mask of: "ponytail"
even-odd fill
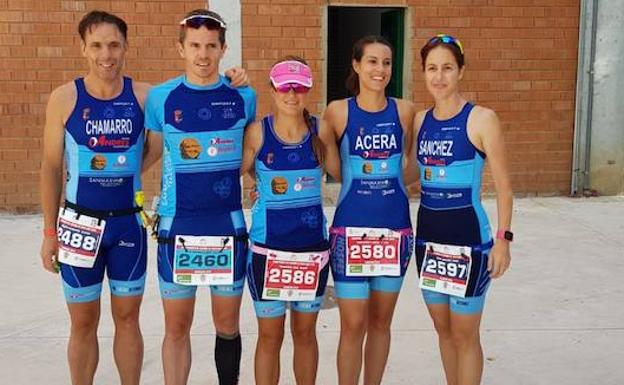
[[[307,109],[303,109],[303,116],[310,136],[313,152],[320,166],[322,167],[324,163],[324,146],[318,135],[318,126],[315,125],[315,118],[312,117]]]
[[[359,77],[357,73],[355,71],[352,65],[351,64],[349,71],[345,84],[348,92],[350,96],[356,96],[358,95],[360,91],[359,86]]]

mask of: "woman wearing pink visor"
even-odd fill
[[[316,117],[311,116],[306,108],[307,97],[313,84],[311,70],[303,59],[292,56],[278,62],[270,71],[270,76],[275,113],[249,126],[245,133],[242,172],[255,179],[258,197],[252,210],[251,245],[248,257],[247,277],[258,321],[259,333],[255,356],[255,384],[278,384],[280,369],[280,352],[283,339],[286,308],[291,308],[291,329],[294,345],[294,371],[297,384],[315,384],[318,359],[318,348],[315,331],[318,312],[321,306],[329,271],[329,249],[325,218],[323,214],[321,192],[324,159],[333,159],[332,164],[337,164],[338,156],[334,141],[325,139],[326,130]],[[328,171],[335,178],[341,178],[336,168]]]

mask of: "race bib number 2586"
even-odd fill
[[[268,250],[265,265],[265,279],[262,296],[263,299],[272,300],[295,301],[310,301],[315,299],[317,289],[319,281],[320,264],[321,256],[317,253],[298,253],[273,250]]]

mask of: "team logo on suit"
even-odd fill
[[[180,143],[180,151],[182,159],[197,159],[199,156],[202,150],[200,143],[194,138],[184,138]]]
[[[271,186],[273,194],[280,195],[282,195],[286,193],[288,189],[288,182],[286,178],[277,176],[279,177],[274,177],[271,182]]]
[[[107,161],[105,157],[102,155],[97,155],[93,156],[91,160],[90,166],[92,170],[101,170],[105,169]]]

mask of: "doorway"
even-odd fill
[[[327,70],[327,103],[332,101],[350,96],[345,86],[345,82],[350,70],[352,46],[357,40],[367,35],[380,35],[387,39],[394,47],[394,57],[392,77],[387,89],[386,95],[399,98],[403,96],[404,27],[404,19],[405,9],[393,7],[364,7],[330,6],[328,10],[328,51]]]

